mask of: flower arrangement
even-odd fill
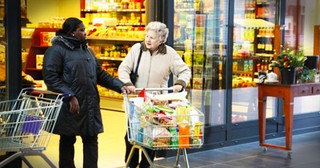
[[[271,66],[272,67],[278,67],[279,69],[286,68],[292,68],[303,67],[304,65],[305,60],[307,59],[304,55],[302,51],[297,51],[297,52],[289,48],[286,48],[281,51],[280,55],[277,56],[276,59],[272,61]]]
[[[303,83],[314,82],[315,78],[315,77],[318,73],[318,70],[316,69],[310,69],[303,67],[299,67],[296,69],[297,75],[297,83]]]

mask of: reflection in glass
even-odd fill
[[[275,8],[275,0],[268,1],[254,0],[240,0],[235,1],[234,20],[233,52],[232,69],[233,73],[232,84],[232,122],[241,122],[258,119],[258,88],[256,87],[257,83],[266,81],[264,80],[259,80],[259,74],[266,74],[272,71],[270,64],[274,54],[274,48]],[[275,117],[275,98],[268,98],[267,105],[267,116],[271,117]]]
[[[176,0],[175,5],[174,24],[175,22],[174,33],[174,47],[183,58],[192,71],[192,78],[187,89],[190,89],[190,102],[197,108],[205,112],[206,124],[215,125],[225,124],[225,74],[225,65],[227,46],[227,21],[228,5],[226,0],[202,0],[192,1]]]

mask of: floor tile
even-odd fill
[[[188,160],[190,168],[319,168],[320,162],[320,131],[316,132],[294,135],[292,141],[293,141],[291,158],[288,157],[288,152],[286,151],[268,148],[264,153],[262,146],[261,148],[258,142],[254,142],[204,151],[195,153],[188,154]],[[125,118],[124,113],[105,111],[102,114],[105,132],[99,135],[99,168],[125,168],[124,157],[125,150],[124,137],[126,129]],[[55,164],[58,164],[58,152],[59,136],[53,135],[47,148],[44,152]],[[176,159],[175,157],[171,157],[167,158],[157,158],[154,162],[156,168],[170,168],[174,167]],[[82,147],[81,138],[78,137],[75,146],[76,154],[75,158],[76,168],[82,168]],[[30,159],[36,165],[33,167],[47,167],[43,161],[38,156]],[[268,143],[280,145],[284,143],[284,137],[266,140]],[[179,159],[179,164],[181,168],[186,167],[183,155],[181,155]]]

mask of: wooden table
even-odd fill
[[[293,117],[294,97],[305,96],[316,95],[320,94],[320,83],[307,83],[301,84],[283,85],[279,83],[265,83],[263,84],[258,84],[258,98],[259,100],[258,104],[259,116],[258,114],[259,122],[259,138],[260,146],[279,149],[288,151],[288,154],[291,155],[292,143],[292,139]],[[266,128],[266,101],[268,96],[276,97],[283,99],[283,113],[285,121],[285,146],[276,145],[270,144],[265,144]]]

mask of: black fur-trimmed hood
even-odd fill
[[[68,48],[72,50],[76,49],[77,48],[81,48],[86,49],[87,47],[87,41],[81,41],[76,38],[67,36],[56,36],[51,39],[51,42],[54,46],[54,44],[63,45]]]

